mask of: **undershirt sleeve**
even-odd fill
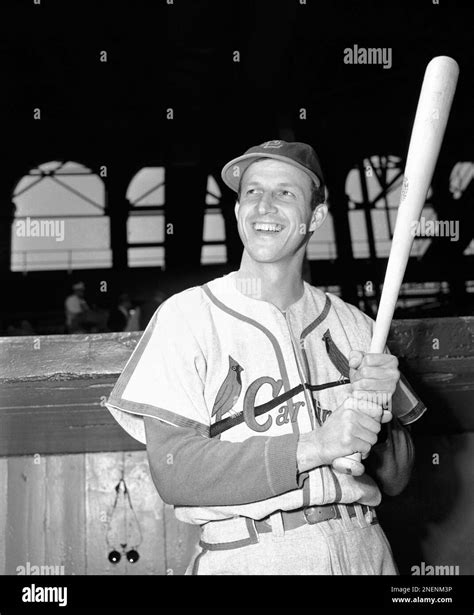
[[[301,487],[308,474],[297,474],[296,452],[298,443],[298,434],[289,434],[273,437],[254,436],[238,443],[206,438],[191,428],[173,426],[151,417],[144,417],[147,443],[147,452],[152,478],[163,502],[177,506],[209,506],[240,505],[267,499]]]

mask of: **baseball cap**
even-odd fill
[[[258,158],[269,158],[283,161],[296,167],[308,174],[315,183],[317,187],[324,186],[324,179],[319,160],[314,150],[310,145],[299,142],[288,142],[281,140],[271,140],[250,148],[242,155],[228,162],[222,169],[221,176],[226,185],[236,192],[238,192],[239,183],[242,176],[247,167]]]

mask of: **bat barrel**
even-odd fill
[[[455,60],[446,56],[432,58],[426,69],[418,104],[409,146],[399,206],[380,304],[374,329],[370,352],[380,353],[384,350],[398,296],[405,272],[414,238],[417,224],[429,189],[441,146],[458,78],[459,68]]]
[[[455,60],[446,56],[432,58],[426,69],[419,99],[409,146],[397,218],[380,302],[370,348],[370,353],[380,353],[384,351],[393,315],[408,261],[415,234],[415,226],[418,222],[431,181],[441,146],[458,78],[459,68]],[[359,475],[364,472],[359,454],[333,460],[333,467],[338,471]]]

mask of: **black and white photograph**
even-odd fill
[[[217,575],[246,577],[219,588],[223,595],[237,594],[230,607],[271,608],[300,593],[309,575],[316,596],[310,607],[405,611],[413,608],[471,613],[474,605],[462,580],[474,574],[474,59],[472,40],[474,5],[459,1],[377,2],[371,0],[151,0],[146,2],[9,0],[2,6],[0,130],[3,153],[0,191],[0,615],[37,609],[103,613],[130,604],[136,613],[159,613],[168,599],[175,609],[214,610],[223,604],[207,604]]]

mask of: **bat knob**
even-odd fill
[[[350,456],[338,458],[333,461],[332,465],[335,470],[340,473],[349,474],[353,476],[360,476],[365,473],[365,468],[361,461],[361,457],[359,453],[357,453]]]

